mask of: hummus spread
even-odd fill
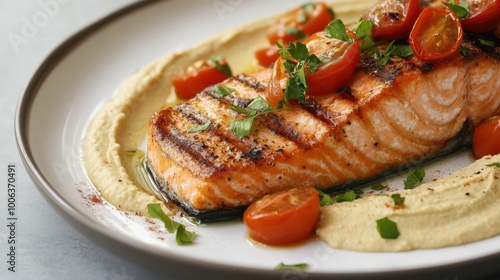
[[[121,210],[147,215],[147,203],[161,203],[160,199],[141,185],[139,179],[134,177],[134,164],[130,163],[127,155],[134,151],[144,150],[147,131],[148,122],[153,113],[164,107],[173,105],[179,101],[171,89],[171,76],[197,61],[220,55],[226,58],[234,74],[249,70],[254,64],[254,51],[268,44],[266,36],[267,28],[279,18],[279,14],[274,16],[258,20],[219,34],[181,52],[166,55],[135,73],[120,86],[114,97],[101,108],[88,127],[82,145],[83,159],[89,177],[104,199]],[[347,22],[355,22],[376,0],[353,0],[349,1],[332,1],[337,16]]]
[[[322,216],[317,231],[318,236],[334,248],[362,251],[403,251],[415,249],[434,248],[468,243],[491,237],[500,234],[500,167],[487,166],[494,163],[500,163],[500,155],[486,157],[461,170],[433,182],[422,185],[412,190],[397,192],[405,198],[403,206],[396,206],[390,195],[375,195],[367,196],[351,202],[340,203],[322,207]],[[400,236],[396,239],[385,239],[381,237],[376,227],[376,220],[385,217],[396,223]]]

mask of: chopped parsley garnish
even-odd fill
[[[374,28],[374,23],[370,20],[360,20],[357,25],[356,28],[356,38],[359,40],[363,40],[361,46],[361,51],[364,51],[369,49],[377,45],[378,44],[374,42],[371,37],[372,31],[373,26]]]
[[[222,56],[216,56],[209,59],[214,63],[214,67],[219,71],[223,73],[228,77],[230,77],[232,76],[232,72],[228,64],[222,63],[221,62],[223,58]]]
[[[234,89],[225,86],[219,85],[215,85],[213,88],[213,94],[214,94],[219,97],[222,98],[234,92]]]
[[[320,206],[322,206],[329,205],[333,203],[332,197],[329,195],[321,191],[322,190],[317,189],[318,194],[320,198]]]
[[[479,44],[483,46],[490,47],[494,48],[495,47],[495,43],[493,41],[480,38],[479,39]]]
[[[371,189],[376,191],[380,191],[388,187],[386,186],[385,186],[379,183],[379,184],[372,185],[371,188]]]
[[[289,47],[285,48],[278,43],[278,51],[281,57],[285,60],[284,65],[286,71],[290,76],[287,82],[284,95],[286,96],[280,104],[281,106],[291,100],[297,100],[303,104],[305,101],[305,96],[308,86],[306,78],[306,67],[313,74],[318,68],[322,60],[315,55],[310,54],[305,44],[298,42],[294,43],[290,43]]]
[[[322,191],[317,189],[318,194],[320,197],[320,206],[330,205],[331,204],[335,201],[336,203],[347,202],[351,202],[355,200],[359,195],[363,194],[363,191],[358,189],[354,190],[349,190],[342,194],[337,195],[333,197],[330,195],[323,192]]]
[[[295,35],[295,38],[298,40],[302,39],[306,37],[306,34],[297,28],[295,27],[289,27],[285,29],[285,33],[289,35]]]
[[[241,119],[235,120],[230,123],[229,130],[235,132],[238,137],[244,137],[250,133],[254,121],[258,116],[266,114],[274,111],[279,110],[272,107],[265,99],[260,96],[258,96],[245,108],[240,107],[233,104],[230,104],[232,110],[236,111],[237,113],[245,115],[247,117]]]
[[[285,264],[282,262],[280,262],[275,268],[275,270],[284,270],[289,269],[304,270],[309,268],[309,266],[307,263],[291,264]]]
[[[460,46],[459,51],[462,56],[467,57],[469,54],[469,49],[463,46]]]
[[[327,37],[336,39],[349,42],[351,44],[354,40],[348,36],[344,23],[340,19],[336,19],[332,21],[331,21],[327,27],[326,26],[325,32]]]
[[[488,164],[485,166],[491,167],[495,167],[500,168],[500,162],[496,162],[494,163]]]
[[[194,133],[204,131],[208,129],[211,124],[211,122],[210,120],[205,123],[200,125],[196,125],[190,128],[187,132],[190,133]]]
[[[300,42],[291,42],[287,48],[284,47],[277,42],[279,56],[284,60],[283,65],[289,76],[284,93],[284,99],[278,102],[277,108],[273,108],[264,98],[258,97],[251,102],[246,109],[235,105],[230,105],[233,110],[247,116],[245,118],[232,121],[228,129],[236,133],[239,138],[244,137],[250,133],[254,120],[259,116],[286,108],[290,108],[289,101],[294,100],[304,104],[305,102],[306,91],[308,87],[306,73],[315,73],[322,63],[326,63],[331,60],[327,57],[319,57],[310,53],[306,45]],[[345,26],[341,20],[333,20],[326,28],[325,31],[327,37],[352,42],[354,40],[348,36]]]
[[[461,1],[459,5],[456,5],[456,1],[453,0],[448,3],[447,2],[443,2],[444,6],[445,5],[452,11],[456,14],[459,19],[463,19],[467,17],[469,14],[469,3],[466,1]]]
[[[308,13],[313,13],[316,6],[316,4],[314,3],[307,3],[302,5],[302,9]]]
[[[377,227],[377,229],[381,237],[385,239],[397,239],[400,234],[397,227],[397,224],[389,219],[387,216],[383,218],[376,221]]]
[[[378,64],[379,66],[383,66],[387,64],[390,60],[391,57],[397,57],[406,58],[412,56],[414,53],[413,49],[408,45],[395,45],[394,42],[396,41],[392,41],[387,48],[384,55],[382,57]]]
[[[393,200],[395,205],[398,206],[402,206],[404,204],[405,198],[406,197],[401,197],[401,195],[397,193],[396,194],[392,194],[391,197]]]
[[[160,204],[148,204],[148,211],[149,215],[153,218],[160,219],[164,223],[165,227],[169,233],[176,233],[176,241],[178,245],[184,245],[192,243],[196,235],[194,232],[187,231],[184,225],[172,220],[165,214],[161,208]]]
[[[404,189],[413,189],[418,183],[422,182],[424,177],[425,177],[425,170],[421,167],[417,167],[416,169],[412,171],[407,174],[407,178],[404,182]]]
[[[363,194],[363,191],[361,190],[348,190],[343,194],[335,197],[335,201],[338,203],[345,202],[351,202],[355,200],[359,195]]]

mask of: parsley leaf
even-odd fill
[[[219,85],[215,85],[213,88],[213,94],[214,94],[219,97],[222,98],[234,92],[234,89],[225,86]]]
[[[194,232],[190,232],[185,229],[185,226],[179,223],[172,220],[165,214],[161,208],[160,204],[148,204],[148,211],[149,215],[153,218],[160,219],[164,223],[165,227],[169,233],[176,233],[176,241],[178,245],[184,245],[192,243],[196,235]]]
[[[339,196],[336,197],[336,201],[337,203],[344,202],[350,202],[354,201],[357,197],[357,193],[353,190],[347,190],[343,195]]]
[[[176,242],[178,245],[182,245],[191,244],[193,241],[196,235],[195,232],[191,232],[186,230],[185,226],[181,224],[178,228],[177,230],[176,237]]]
[[[479,43],[483,46],[491,47],[493,48],[495,47],[495,43],[493,41],[480,38],[479,41]]]
[[[491,167],[495,167],[500,168],[500,162],[496,162],[494,163],[488,164],[485,166]]]
[[[298,40],[302,39],[306,37],[306,34],[297,28],[295,27],[289,27],[285,29],[285,33],[289,35],[295,35],[295,39]]]
[[[207,130],[210,125],[211,125],[211,121],[210,120],[205,123],[206,124],[196,125],[192,127],[186,132],[191,133],[199,132]]]
[[[344,23],[339,19],[335,19],[329,23],[325,30],[326,36],[330,38],[333,38],[351,43],[353,42],[353,39],[348,36]]]
[[[285,264],[282,262],[280,262],[275,268],[275,270],[295,269],[302,270],[309,268],[309,265],[306,263],[293,264],[289,265],[290,264]]]
[[[456,5],[455,1],[449,2],[451,3],[443,2],[444,6],[445,5],[452,11],[456,14],[459,19],[463,19],[469,16],[469,3],[466,1],[460,1],[462,2],[458,5]]]
[[[372,30],[373,26],[374,28],[374,23],[370,20],[363,20],[359,21],[355,30],[356,32],[356,38],[359,40],[363,40],[361,46],[361,51],[364,51],[369,49],[377,45],[370,36],[371,36]]]
[[[396,223],[392,221],[387,217],[382,218],[376,221],[377,227],[377,229],[381,237],[385,239],[397,239],[400,234]]]
[[[303,4],[302,7],[303,10],[308,13],[313,13],[315,9],[316,5],[315,3],[305,3],[307,4]]]
[[[356,29],[356,35],[357,39],[363,39],[363,38],[371,36],[372,32],[372,28],[374,27],[374,23],[370,20],[360,20]]]
[[[228,64],[226,63],[222,63],[223,59],[223,57],[221,56],[216,56],[209,59],[214,63],[214,67],[219,71],[223,73],[228,77],[230,77],[232,76],[232,72]]]
[[[232,121],[229,126],[228,130],[235,132],[238,137],[243,137],[249,134],[251,130],[253,123],[256,117],[278,110],[273,108],[265,99],[260,96],[258,96],[245,108],[240,107],[230,103],[230,108],[238,113],[246,115],[248,117]]]
[[[416,184],[422,182],[424,177],[425,177],[425,170],[421,167],[419,167],[414,170],[410,172],[407,174],[407,178],[404,182],[405,187],[403,188],[406,189],[411,189],[415,188]]]
[[[253,117],[249,117],[232,121],[227,129],[236,133],[237,137],[241,138],[247,135],[251,132],[251,127],[252,129],[253,122],[256,116],[251,116]]]
[[[459,49],[459,52],[463,55],[461,56],[467,57],[469,54],[469,49],[461,45]]]
[[[320,197],[320,206],[322,206],[329,205],[333,203],[332,197],[329,195],[318,189],[317,190],[318,194]]]
[[[405,58],[413,55],[414,53],[412,48],[408,45],[394,45],[395,41],[392,41],[387,48],[385,54],[379,62],[377,65],[382,66],[386,65],[390,60],[390,56],[391,57],[395,56]]]
[[[371,187],[372,190],[380,191],[388,187],[386,186],[385,186],[379,183],[380,184],[376,184],[372,186]]]
[[[402,196],[398,193],[394,194],[392,194],[391,197],[393,200],[395,205],[398,206],[402,206],[404,203],[405,197],[400,197]]]

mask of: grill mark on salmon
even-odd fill
[[[256,97],[263,94],[270,74],[270,69],[231,77],[219,84],[235,90],[226,97],[217,96],[210,87],[196,97],[177,106],[157,112],[150,120],[148,135],[148,161],[149,167],[164,191],[183,206],[188,213],[207,221],[232,218],[239,215],[248,204],[267,194],[299,186],[313,186],[328,191],[339,191],[391,173],[401,171],[433,156],[441,155],[469,143],[470,127],[476,126],[483,120],[500,113],[500,63],[499,59],[466,42],[469,52],[468,58],[457,55],[448,60],[431,64],[418,62],[415,58],[398,59],[386,66],[378,66],[368,57],[362,58],[351,83],[343,91],[322,96],[308,97],[305,104],[291,103],[292,110],[285,110],[259,117],[255,120],[252,133],[240,139],[227,128],[232,120],[241,117],[230,108],[230,104],[245,107]],[[211,121],[211,125],[205,132],[187,133],[188,128]]]

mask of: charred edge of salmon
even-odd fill
[[[150,176],[153,180],[153,184],[156,189],[161,195],[164,200],[169,199],[165,202],[173,202],[178,206],[189,216],[197,219],[203,223],[210,223],[214,222],[231,220],[242,216],[246,206],[242,207],[232,208],[218,208],[217,210],[205,211],[201,211],[194,208],[186,203],[167,187],[165,182],[157,177],[155,173],[148,160],[146,160],[146,170]]]
[[[403,165],[393,167],[380,174],[373,177],[353,181],[339,185],[333,186],[322,191],[328,194],[332,194],[354,189],[365,187],[370,184],[378,181],[382,179],[392,177],[412,169],[420,165],[432,162],[446,156],[459,151],[470,148],[472,141],[473,128],[470,124],[466,123],[458,135],[448,141],[448,143],[439,152],[429,155],[425,155],[420,158],[415,159]],[[241,218],[247,206],[232,208],[220,208],[215,210],[203,211],[197,210],[186,203],[167,187],[165,182],[157,177],[148,160],[146,162],[146,168],[154,182],[152,182],[155,186],[156,190],[162,194],[163,198],[167,198],[172,202],[181,207],[184,212],[191,217],[196,218],[203,223],[208,223],[231,220],[237,218]]]

